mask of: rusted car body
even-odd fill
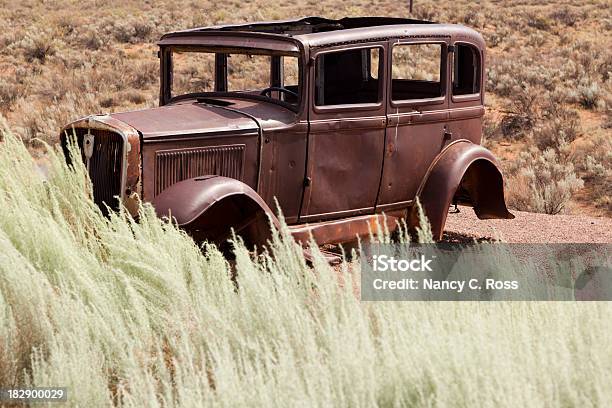
[[[197,240],[224,241],[232,228],[248,242],[260,244],[269,236],[268,215],[275,224],[277,203],[295,238],[304,241],[312,235],[319,244],[351,241],[385,219],[392,228],[399,217],[415,225],[415,203],[420,200],[436,238],[440,238],[451,203],[471,204],[479,218],[513,218],[504,202],[502,175],[492,154],[480,145],[484,107],[484,41],[478,33],[467,27],[396,18],[347,18],[336,20],[311,17],[298,20],[200,28],[165,34],[158,43],[161,74],[159,108],[85,117],[64,127],[61,140],[65,147],[68,134],[75,133],[93,183],[94,200],[102,207],[116,208],[121,204],[136,213],[140,201],[152,202],[160,216],[170,215]],[[234,59],[245,57],[265,61],[250,77],[265,78],[258,88],[238,89]],[[178,69],[185,57],[211,55],[208,72],[211,79],[204,81],[195,72],[205,65],[197,64]],[[294,61],[292,79],[287,79],[285,61]],[[183,84],[190,92],[177,90]],[[179,79],[187,71],[189,80]]]

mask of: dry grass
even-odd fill
[[[607,302],[462,302],[360,302],[352,289],[358,285],[358,265],[344,263],[335,271],[316,254],[312,269],[306,265],[300,249],[287,235],[275,236],[268,253],[254,258],[238,243],[234,282],[228,262],[212,247],[204,255],[187,235],[157,218],[149,205],[145,207],[138,223],[118,213],[106,219],[88,197],[86,169],[76,160],[77,170],[68,169],[63,158],[51,154],[49,176],[45,180],[36,172],[34,162],[20,141],[0,131],[0,246],[0,386],[66,386],[71,407],[326,406],[494,406],[498,407],[611,406],[612,394],[609,381],[612,365],[609,340],[611,303]],[[425,229],[420,236],[424,241],[432,238]]]
[[[93,112],[114,111],[151,106],[157,103],[158,81],[154,42],[163,32],[218,23],[290,18],[302,15],[321,15],[332,17],[351,15],[407,15],[407,6],[379,0],[357,0],[342,2],[331,0],[297,2],[281,7],[268,0],[223,3],[223,7],[212,1],[178,3],[165,0],[153,3],[129,1],[109,2],[60,0],[52,2],[25,1],[19,2],[0,1],[0,23],[5,29],[0,32],[0,110],[16,133],[27,141],[35,137],[54,142],[59,128],[70,119]],[[594,135],[611,138],[610,118],[612,104],[612,53],[605,38],[609,38],[612,30],[612,14],[606,0],[589,0],[578,3],[565,0],[540,2],[492,0],[478,4],[467,0],[443,3],[431,0],[417,0],[414,17],[473,26],[483,34],[488,44],[487,87],[490,96],[487,123],[487,145],[504,160],[510,162],[515,158],[499,146],[509,141],[524,149],[535,146],[542,151],[569,144],[572,150],[582,146],[583,154],[567,157],[585,183],[579,194],[568,199],[566,210],[612,215],[612,209],[601,192],[609,182],[609,163],[599,160],[597,166],[583,160],[598,155],[597,151],[586,152]],[[596,175],[590,171],[603,167]]]

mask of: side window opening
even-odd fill
[[[298,94],[299,90],[299,61],[297,57],[286,56],[282,56],[282,87],[291,91],[295,94]],[[291,94],[286,93],[281,95],[281,98],[287,102],[292,103],[298,103],[298,98]]]
[[[381,101],[379,79],[382,68],[379,47],[374,48],[350,50],[321,54],[316,58],[315,81],[315,105],[322,106],[352,104],[375,103]]]
[[[444,96],[441,79],[443,74],[442,44],[422,43],[417,44],[399,44],[393,46],[392,55],[392,101],[428,99]]]
[[[463,95],[476,94],[480,92],[480,78],[481,74],[480,69],[480,58],[478,50],[473,46],[466,44],[458,44],[455,48],[453,75],[453,95]]]

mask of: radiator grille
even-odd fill
[[[242,180],[243,176],[243,165],[245,149],[245,145],[237,145],[219,146],[179,150],[161,151],[156,152],[156,161],[155,196],[173,184],[186,179],[207,175],[217,175]]]
[[[106,214],[106,205],[115,210],[119,209],[119,200],[115,197],[121,195],[122,158],[123,146],[123,138],[118,134],[111,131],[95,129],[91,129],[90,133],[94,135],[94,147],[89,166],[89,174],[93,188],[93,196],[94,201],[101,209]],[[83,151],[83,141],[84,135],[89,131],[86,129],[75,129],[78,145],[82,155],[82,160],[86,165],[86,160]],[[62,146],[68,161],[70,160],[67,151],[67,144],[64,136],[62,139]]]

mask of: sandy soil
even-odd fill
[[[460,213],[449,213],[446,224],[445,241],[462,241],[475,239],[497,239],[504,242],[517,243],[612,243],[612,218],[592,217],[573,215],[552,215],[540,214],[517,211],[510,211],[517,217],[512,220],[479,220],[471,208],[459,206]]]

